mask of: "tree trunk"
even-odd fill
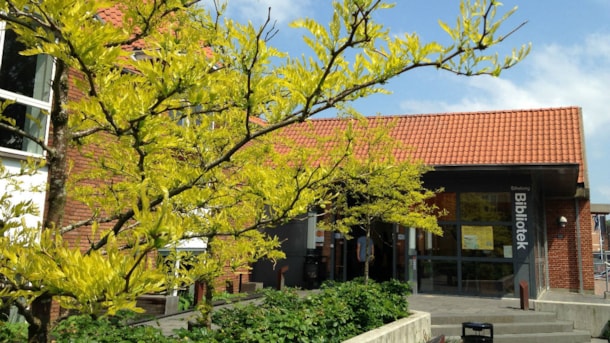
[[[53,82],[53,101],[50,113],[51,129],[50,135],[51,149],[48,153],[47,163],[49,172],[48,177],[48,187],[46,209],[43,224],[43,229],[61,227],[66,203],[66,184],[68,175],[67,170],[67,156],[69,140],[68,115],[64,105],[67,98],[68,71],[59,59],[56,63],[56,72]],[[52,294],[44,293],[31,303],[31,311],[34,323],[29,322],[28,337],[28,342],[47,342],[51,319]]]
[[[49,335],[51,320],[51,313],[52,297],[45,293],[37,298],[32,302],[31,309],[32,315],[35,319],[34,322],[29,322],[28,331],[28,343],[45,343],[49,341]]]
[[[213,301],[213,292],[214,288],[213,284],[214,280],[206,280],[205,287],[205,300],[204,298],[206,309],[208,310],[206,314],[205,315],[204,322],[207,328],[211,330],[212,323]]]
[[[47,208],[43,228],[61,227],[67,198],[66,189],[66,185],[68,176],[67,169],[67,160],[69,140],[68,113],[64,106],[68,96],[67,92],[68,76],[68,72],[61,61],[56,61],[56,75],[53,81],[53,102],[50,114],[51,126],[50,140],[52,145],[47,160],[49,171],[48,181],[49,185],[47,196]]]

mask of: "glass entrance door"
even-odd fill
[[[416,230],[415,245],[417,256],[417,283],[419,292],[478,295],[487,296],[511,296],[515,294],[514,285],[513,231],[510,192],[466,192],[462,193],[444,193],[437,198],[439,208],[447,208],[450,213],[438,220],[443,232],[442,237],[422,230]]]

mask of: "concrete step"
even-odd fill
[[[513,334],[499,335],[494,335],[493,340],[494,343],[512,343],[516,342],[523,343],[550,343],[548,342],[557,343],[589,343],[591,340],[590,332],[575,330],[570,332],[544,333]]]
[[[513,334],[540,333],[567,332],[573,331],[573,323],[568,321],[553,321],[551,322],[534,322],[512,323],[493,323],[494,335]],[[462,332],[462,328],[461,324],[447,324],[437,325],[433,324],[431,328],[433,336],[443,335],[456,336],[461,336]],[[468,329],[467,334],[471,331]]]
[[[446,335],[448,342],[461,342],[462,328],[462,323],[467,322],[493,323],[493,343],[511,343],[515,342],[524,343],[591,343],[591,334],[587,331],[573,330],[574,324],[569,321],[557,320],[555,313],[517,310],[508,310],[485,313],[467,313],[435,314],[431,316],[431,327],[433,336]],[[470,329],[466,329],[466,335],[478,334]],[[489,330],[482,330],[479,334],[490,335]]]
[[[435,314],[431,314],[431,320],[433,325],[439,325],[460,324],[464,322],[485,322],[494,324],[503,323],[526,323],[549,322],[555,321],[556,317],[555,313],[548,312],[526,311],[514,310],[512,311],[508,311],[485,313],[471,313],[473,314],[463,313]]]
[[[589,343],[592,341],[587,331],[573,331],[566,333],[559,333],[517,334],[494,335],[493,339],[493,343],[550,343],[548,342],[557,343]],[[462,343],[462,340],[460,336],[446,336],[446,343]]]

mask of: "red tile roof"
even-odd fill
[[[112,24],[117,27],[122,25],[123,16],[123,12],[120,8],[121,5],[116,5],[109,8],[101,10],[98,14],[101,19],[105,22],[107,22]]]
[[[124,15],[123,11],[125,7],[121,4],[117,4],[109,8],[103,9],[97,14],[99,19],[104,23],[108,23],[116,27],[123,25]],[[123,46],[127,50],[133,50],[131,49],[139,50],[145,48],[145,44],[141,41],[137,41],[128,46]],[[204,42],[202,42],[202,48],[208,58],[212,56],[212,49],[206,46]]]
[[[544,165],[579,164],[578,182],[583,183],[586,177],[585,172],[584,139],[582,128],[581,108],[577,107],[556,108],[432,114],[368,117],[372,125],[394,125],[390,135],[412,149],[402,149],[396,156],[399,160],[412,159],[422,160],[429,165],[433,166]],[[337,131],[345,128],[347,123],[345,119],[313,119],[305,123],[286,128],[283,132],[301,146],[312,147],[316,146],[316,140],[308,132],[316,136],[332,137]]]

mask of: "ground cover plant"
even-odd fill
[[[397,281],[378,283],[370,281],[366,285],[361,278],[354,281],[342,283],[325,283],[318,292],[301,297],[296,289],[274,290],[266,290],[260,302],[250,302],[246,304],[237,304],[233,307],[216,311],[212,317],[213,324],[219,328],[213,330],[202,328],[191,331],[181,330],[177,332],[178,336],[196,341],[217,342],[339,342],[398,319],[408,316],[408,303],[406,298],[411,292],[408,284]]]
[[[50,335],[58,343],[71,343],[86,342],[90,343],[131,342],[163,343],[184,342],[339,342],[409,315],[407,298],[411,290],[408,284],[394,280],[381,283],[370,281],[365,285],[362,278],[354,281],[342,283],[326,282],[319,291],[302,296],[297,289],[290,288],[279,291],[268,289],[263,292],[263,297],[258,301],[243,303],[236,303],[233,307],[221,309],[213,314],[214,330],[204,327],[192,330],[180,329],[173,338],[164,336],[160,329],[149,326],[135,326],[130,324],[130,316],[124,312],[119,315],[98,318],[88,315],[71,316],[59,323]],[[0,336],[5,342],[20,342],[26,337],[27,323],[20,323],[10,327],[1,325]]]

